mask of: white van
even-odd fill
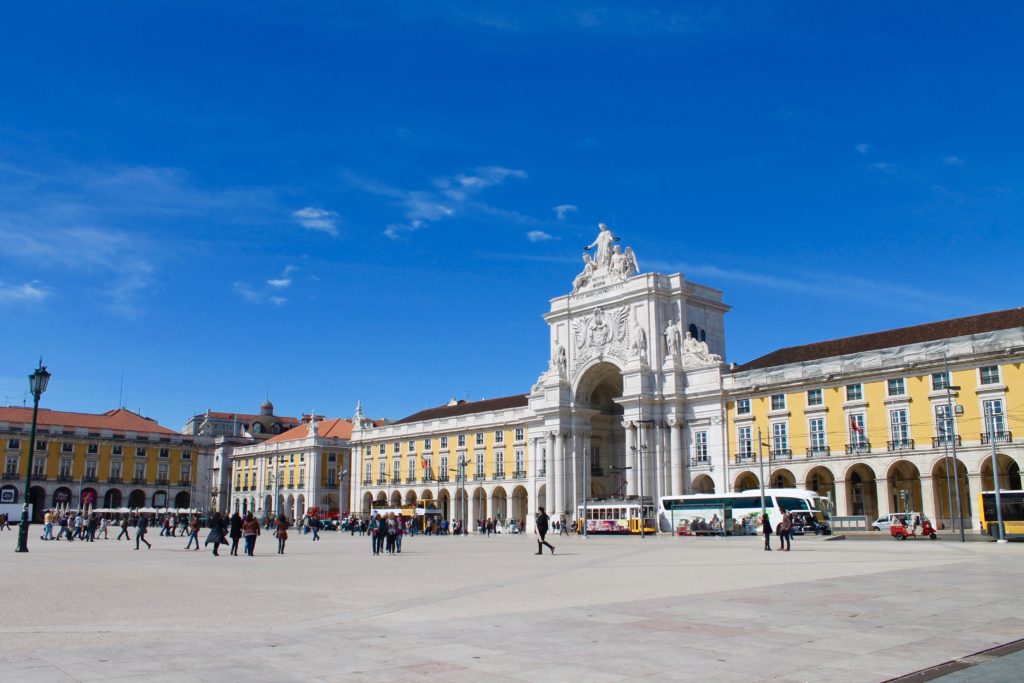
[[[902,512],[900,513],[890,513],[880,517],[871,524],[872,530],[887,532],[894,521],[899,521],[906,520],[906,524],[912,525],[915,518],[925,519],[921,512]]]

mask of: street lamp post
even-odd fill
[[[766,513],[765,498],[764,470],[763,447],[764,443],[762,440],[762,435],[760,427],[758,429],[758,454],[759,468],[760,492],[762,516]]]
[[[952,396],[952,391],[960,391],[960,387],[952,385],[952,376],[949,369],[948,360],[944,353],[944,364],[947,404],[946,418],[949,422],[946,431],[946,436],[949,442],[952,453],[952,463],[954,478],[954,487],[961,542],[965,542],[965,530],[963,524],[963,515],[960,496],[959,475],[956,447],[956,424],[955,417],[956,411]],[[947,487],[949,480],[949,466],[947,461]],[[955,523],[952,518],[950,523]]]
[[[998,542],[1005,543],[1001,497],[998,468],[996,444],[996,416],[991,404],[985,406],[986,410],[986,429],[988,430],[989,440],[991,447],[991,464],[993,472],[993,481],[995,496],[995,504],[997,516],[998,534]]]
[[[644,483],[643,466],[644,452],[646,448],[644,431],[641,429],[638,434],[638,444],[634,448],[638,453],[638,474],[639,486],[640,508],[640,531],[641,539],[645,539],[645,508]],[[636,423],[641,427],[654,424],[654,420],[646,420],[640,419]]]
[[[33,458],[35,447],[35,440],[37,425],[38,407],[41,395],[46,391],[51,374],[47,371],[40,358],[39,367],[29,376],[30,388],[34,400],[30,436],[28,447],[28,458],[24,493],[22,517],[19,529],[16,552],[28,552],[27,544],[29,524],[29,511]]]

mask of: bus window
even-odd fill
[[[800,510],[805,510],[809,509],[806,501],[802,499],[798,498],[780,496],[776,498],[778,506],[787,510],[787,511]]]

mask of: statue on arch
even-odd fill
[[[607,268],[611,265],[612,251],[612,242],[617,241],[620,239],[614,236],[604,223],[599,223],[600,232],[593,243],[584,248],[587,251],[596,248],[594,260],[598,267]]]

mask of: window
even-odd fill
[[[484,445],[484,436],[483,432],[477,432],[475,435],[475,444],[478,445]]]
[[[415,440],[409,440],[407,446],[407,453],[410,454],[415,453]]]
[[[444,436],[440,437],[440,448],[443,449],[447,449],[448,447],[448,437]]]
[[[980,368],[980,384],[985,385],[996,384],[1000,383],[999,366],[988,366]]]
[[[1003,403],[1002,399],[984,400],[983,405],[985,432],[991,437],[1003,437],[1005,434],[1005,428],[1003,408]]]
[[[708,460],[708,433],[705,431],[699,431],[694,433],[694,458],[699,462],[704,462]]]
[[[162,458],[169,458],[169,449],[165,448],[160,448],[159,451],[159,457]]]
[[[392,481],[393,483],[397,482],[400,478],[400,458],[394,458],[392,462]]]
[[[600,468],[600,448],[597,446],[591,446],[591,468]]]
[[[168,463],[159,463],[157,477],[158,481],[167,481],[168,477]],[[245,477],[245,486],[248,487],[248,480],[249,474],[246,470]]]
[[[134,478],[138,480],[145,480],[146,476],[146,462],[140,462],[135,464],[134,473]]]
[[[84,477],[95,479],[97,476],[97,461],[93,459],[86,461]]]
[[[46,451],[48,446],[47,441],[43,440],[36,440],[36,451]]]
[[[326,472],[326,481],[328,485],[332,485],[338,481],[337,470],[333,468],[328,468]]]
[[[372,448],[369,446],[365,446],[363,451],[364,455],[364,459],[370,459],[372,454]]]
[[[931,374],[932,390],[935,391],[944,390],[950,386],[949,375],[945,372],[940,372]]]
[[[908,411],[905,409],[890,410],[890,420],[892,439],[896,447],[904,447],[909,445],[909,430]]]
[[[824,418],[814,418],[809,421],[809,444],[812,452],[820,452],[824,451],[827,445],[827,441],[825,429],[825,422]]]
[[[478,478],[484,478],[484,452],[477,452],[475,456],[475,476]],[[482,434],[478,435],[482,437]]]
[[[449,470],[448,455],[441,455],[440,463],[438,475],[438,479],[441,481],[448,481],[449,477]]]
[[[407,461],[407,479],[412,480],[415,478],[415,457],[410,457]]]
[[[770,399],[771,406],[771,410],[784,410],[786,407],[785,394],[773,394]]]
[[[502,430],[497,430],[494,435],[494,439],[495,443],[504,443],[504,434]]]
[[[905,386],[905,380],[902,378],[895,378],[887,380],[887,390],[889,396],[901,396],[906,394]]]
[[[525,474],[524,453],[525,452],[521,449],[515,451],[515,471],[519,476],[523,476]]]
[[[364,470],[364,481],[368,483],[372,480],[372,462],[366,460]]]
[[[336,462],[337,458],[337,454],[332,452],[327,454],[327,462],[332,463]]]
[[[742,458],[750,458],[753,456],[752,441],[752,427],[748,426],[738,428],[738,455]]]
[[[111,453],[112,456],[123,456],[123,446],[116,445],[118,446],[112,446]]]
[[[736,404],[736,408],[737,414],[745,415],[750,413],[750,398],[745,398],[743,399],[738,399]]]
[[[864,447],[867,443],[865,424],[865,416],[862,414],[854,414],[849,417],[850,425],[850,442],[852,446]]]
[[[12,450],[16,449],[20,449],[20,439],[9,439],[8,442],[7,448]]]
[[[850,384],[846,386],[846,401],[856,401],[863,400],[862,384],[856,383],[858,384]]]
[[[428,452],[432,450],[432,440],[431,438],[427,438],[425,439],[424,440],[424,451]]]
[[[948,404],[937,404],[935,407],[935,432],[937,437],[941,443],[946,443],[953,435],[953,423],[951,418]]]
[[[495,474],[499,476],[504,476],[504,453],[499,451],[495,455]]]
[[[772,424],[772,450],[776,453],[784,453],[789,450],[788,433],[788,425],[784,422],[777,422]]]
[[[379,447],[378,451],[380,455],[386,455],[386,445],[382,443],[378,445],[380,446]]]
[[[46,463],[46,458],[36,458],[33,463],[33,477],[41,477],[45,475]]]
[[[400,443],[396,441],[393,445],[392,450],[393,455],[399,455],[400,453]]]
[[[185,463],[180,465],[180,481],[191,481],[191,464]]]
[[[386,479],[386,462],[382,459],[379,463],[379,483],[383,483]]]
[[[812,389],[807,391],[807,406],[820,406],[823,404],[822,389]]]
[[[61,446],[61,453],[73,453],[74,449],[74,446],[72,442],[63,442]]]
[[[457,446],[460,447],[465,447],[466,443],[466,435],[464,434],[460,434],[457,438]]]
[[[122,476],[122,463],[119,461],[112,461],[110,465],[110,479],[120,479]]]
[[[136,457],[146,457],[146,449],[143,447],[140,447],[136,448]]]
[[[18,476],[19,456],[15,455],[10,455],[6,457],[5,474],[9,475]]]
[[[546,454],[547,456],[546,448],[542,448],[541,453],[540,470],[538,474],[541,476],[546,475],[547,467],[547,461]]]
[[[62,478],[71,478],[72,460],[70,459],[61,459],[60,463],[59,476]]]
[[[524,440],[524,428],[515,428],[514,437],[515,441],[520,442]]]

